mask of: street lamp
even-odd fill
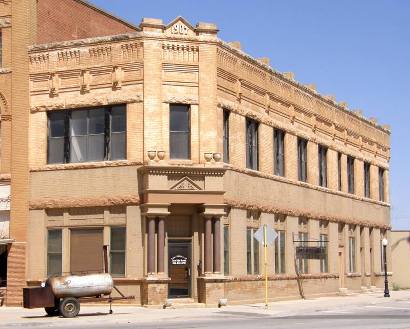
[[[382,243],[383,247],[384,259],[384,268],[385,282],[384,297],[390,297],[388,285],[387,268],[387,257],[386,248],[388,244],[388,240],[385,238],[383,238]]]

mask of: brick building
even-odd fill
[[[117,284],[143,304],[163,304],[167,298],[185,297],[194,302],[216,304],[221,297],[233,303],[261,301],[263,297],[262,248],[252,234],[265,223],[276,229],[278,237],[268,249],[269,292],[272,299],[298,297],[297,272],[301,275],[306,295],[326,295],[348,290],[367,290],[382,284],[380,240],[389,234],[390,222],[389,185],[390,129],[363,117],[359,111],[350,111],[345,103],[337,103],[333,97],[319,95],[312,86],[303,86],[289,73],[279,73],[271,68],[267,59],[254,59],[241,51],[239,43],[225,43],[217,37],[218,30],[214,24],[199,23],[194,27],[180,16],[167,25],[158,19],[144,19],[137,28],[80,1],[25,1],[3,1],[2,12],[9,25],[2,30],[4,59],[1,92],[13,107],[2,106],[2,175],[11,179],[11,211],[7,298],[9,304],[20,303],[22,286],[38,284],[49,275],[102,271],[102,245],[109,245],[109,266]],[[295,245],[325,246],[326,256],[320,259],[295,259]]]

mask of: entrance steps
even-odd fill
[[[169,298],[171,299],[167,299],[166,303],[165,308],[179,309],[186,308],[204,308],[206,307],[205,303],[200,303],[196,302],[193,298]]]

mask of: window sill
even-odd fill
[[[51,171],[62,170],[90,169],[95,168],[112,167],[127,166],[131,166],[142,165],[143,163],[139,161],[117,160],[113,161],[89,162],[78,163],[56,164],[49,164],[44,166],[31,168],[31,172]]]

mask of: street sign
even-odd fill
[[[321,247],[303,246],[297,246],[296,249],[296,257],[298,258],[313,259],[324,259],[326,256],[326,247],[320,246]]]
[[[254,234],[255,239],[257,239],[263,246],[266,242],[266,245],[272,245],[274,242],[277,236],[277,232],[272,228],[268,225],[266,225],[266,240],[264,243],[264,226],[261,226]]]

